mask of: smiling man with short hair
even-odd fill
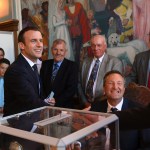
[[[53,43],[51,50],[53,57],[53,59],[43,61],[41,71],[41,76],[43,83],[43,88],[45,96],[46,97],[52,92],[54,92],[54,98],[56,103],[55,106],[57,107],[74,108],[73,99],[73,98],[77,91],[77,85],[78,77],[77,64],[74,62],[65,58],[67,51],[66,47],[66,43],[64,40],[60,39],[56,39]]]

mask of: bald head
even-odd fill
[[[104,36],[100,35],[96,35],[92,37],[91,40],[91,47],[93,54],[96,58],[98,58],[102,57],[106,50],[107,46],[106,41]]]
[[[91,42],[92,44],[93,40],[98,39],[102,41],[103,43],[107,45],[106,42],[105,36],[101,35],[95,35],[91,38]]]

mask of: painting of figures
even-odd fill
[[[133,11],[136,11],[135,4],[137,8],[136,0],[133,1],[131,0],[73,0],[21,0],[22,25],[23,28],[27,26],[36,26],[42,31],[44,40],[44,48],[42,60],[48,59],[52,57],[50,49],[54,40],[60,38],[65,40],[67,44],[67,53],[66,58],[77,62],[78,66],[80,66],[80,63],[85,57],[93,55],[90,46],[90,40],[93,35],[98,34],[104,35],[107,40],[108,50],[108,54],[110,48],[115,47],[121,47],[123,43],[127,43],[134,40],[138,38],[138,31],[134,35],[133,22]],[[123,63],[129,65],[131,69],[132,61],[128,61],[131,59],[121,54],[120,59],[123,59]],[[142,51],[137,49],[132,45],[131,49],[135,49],[135,54]],[[144,36],[139,40],[143,40],[141,43],[145,40],[149,39]],[[118,58],[117,51],[113,51],[113,56],[114,54]],[[147,48],[145,43],[142,47],[146,47],[144,50],[147,50]],[[112,44],[113,39],[115,42]],[[115,34],[118,37],[114,37]],[[132,59],[134,59],[134,54]],[[115,40],[112,38],[116,38]]]

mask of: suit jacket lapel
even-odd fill
[[[32,78],[33,76],[33,79],[37,81],[36,78],[36,77],[32,69],[32,68],[23,56],[20,54],[18,58],[19,62],[20,60],[21,65],[25,66],[25,67],[28,71],[30,74]]]
[[[108,106],[107,100],[101,101],[101,104],[99,105],[101,112],[105,112],[106,114]]]
[[[86,81],[88,77],[90,66],[92,62],[93,58],[89,58],[86,64],[85,63],[85,67],[83,71],[82,69],[82,84],[84,87],[85,90],[86,82]]]
[[[122,110],[128,109],[128,100],[125,100],[124,98],[123,102],[121,111]]]
[[[39,84],[37,80],[37,78],[33,70],[32,69],[32,68],[23,56],[20,54],[18,57],[18,61],[19,61],[21,66],[25,66],[23,67],[27,69],[25,70],[28,70],[28,72],[31,78],[33,78],[30,80],[35,82],[33,82],[35,86],[39,91],[37,84],[38,86]],[[29,75],[27,74],[26,74],[27,76]]]

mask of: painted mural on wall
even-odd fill
[[[137,53],[147,49],[147,47],[143,40],[145,39],[134,39],[135,36],[133,32],[133,4],[136,0],[88,0],[31,0],[21,0],[22,18],[23,28],[26,26],[34,25],[41,29],[44,36],[44,48],[43,59],[47,59],[53,57],[51,56],[50,47],[52,46],[52,42],[57,38],[61,38],[65,40],[67,44],[68,53],[66,57],[71,60],[75,61],[79,64],[80,61],[85,57],[92,55],[89,42],[92,35],[97,34],[101,34],[106,37],[108,46],[107,53],[119,57],[122,61],[124,65],[125,71],[127,74],[130,72],[134,57]]]
[[[134,32],[134,37],[141,39],[142,39],[146,42],[150,49],[150,20],[149,16],[150,10],[150,1],[148,0],[133,0],[133,6],[134,10],[133,8],[134,20],[134,27],[135,25]]]

